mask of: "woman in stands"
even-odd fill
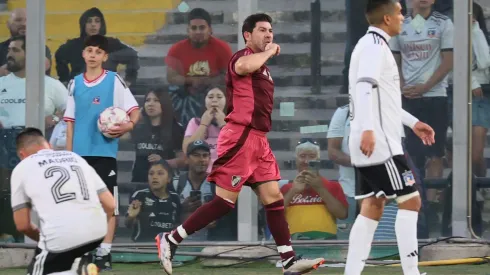
[[[189,144],[196,140],[205,140],[210,145],[211,151],[211,160],[207,171],[210,172],[213,163],[217,158],[216,146],[217,146],[218,135],[222,127],[226,124],[224,111],[225,111],[226,100],[224,92],[220,88],[216,87],[208,91],[205,100],[205,105],[206,109],[201,118],[196,117],[190,120],[187,126],[182,146],[184,153],[186,153],[186,150]]]
[[[126,227],[133,229],[132,239],[138,242],[153,241],[156,235],[162,232],[169,232],[175,228],[180,222],[181,205],[179,195],[170,191],[170,183],[173,177],[173,170],[166,161],[162,160],[158,162],[151,163],[147,174],[148,188],[142,189],[135,192],[131,197],[125,223]]]
[[[145,95],[144,102],[144,107],[142,110],[142,118],[135,127],[134,131],[124,137],[126,139],[131,139],[135,146],[136,156],[132,173],[132,182],[146,182],[150,162],[155,162],[163,159],[174,169],[180,168],[185,165],[184,156],[181,149],[182,142],[184,134],[184,129],[177,121],[175,117],[171,99],[167,91],[163,88],[153,88]]]

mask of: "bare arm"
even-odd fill
[[[330,160],[339,165],[345,166],[346,167],[350,167],[352,166],[350,156],[343,152],[342,152],[341,148],[343,139],[342,137],[338,138],[328,138],[328,156]]]
[[[275,55],[277,50],[275,47],[266,51],[252,54],[240,57],[235,63],[234,68],[236,73],[243,76],[251,73],[258,70],[261,67],[274,55]]]
[[[140,112],[141,111],[135,110],[133,111],[129,114],[130,120],[133,124],[133,130],[134,128],[134,127],[138,122],[140,118]]]
[[[35,241],[39,241],[39,232],[38,228],[34,226],[31,222],[30,215],[30,208],[25,207],[17,210],[13,213],[15,225],[17,230],[22,233],[29,237],[31,239]]]
[[[290,189],[284,196],[284,206],[287,207],[288,207],[291,202],[292,198],[297,194],[301,192],[300,190],[296,190],[295,188],[290,188]]]
[[[107,190],[98,195],[99,199],[104,210],[108,217],[109,218],[113,216],[114,215],[115,207],[115,201],[113,195]]]
[[[346,206],[344,205],[328,191],[325,187],[322,186],[317,188],[313,187],[318,194],[319,194],[322,199],[327,210],[330,213],[336,218],[341,220],[346,219],[348,215],[348,211]]]
[[[73,151],[73,136],[74,126],[74,122],[70,121],[67,121],[66,140],[66,150],[69,151]]]
[[[442,81],[452,69],[453,67],[453,52],[451,51],[445,51],[441,52],[442,61],[438,68],[437,69],[433,74],[429,80],[423,85],[425,85],[425,89],[426,91],[430,91],[433,87]]]

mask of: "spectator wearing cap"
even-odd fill
[[[182,207],[182,219],[184,220],[189,216],[203,204],[211,200],[214,196],[214,186],[206,180],[208,174],[207,170],[210,160],[210,148],[209,144],[202,140],[196,140],[188,145],[187,152],[187,156],[188,172],[181,172],[179,176],[174,177],[172,183],[173,188],[179,197]],[[215,226],[215,222],[191,236],[193,240],[207,240],[208,229]]]
[[[175,228],[181,221],[180,217],[181,209],[181,205],[179,197],[176,193],[170,191],[170,181],[173,177],[173,171],[169,164],[163,160],[151,163],[147,176],[149,188],[142,189],[137,191],[131,196],[130,203],[126,216],[125,225],[129,228],[133,229],[132,240],[140,242],[144,242],[153,241],[156,235],[162,232],[169,232]]]
[[[299,173],[294,180],[281,187],[281,191],[284,195],[284,199],[286,210],[286,218],[289,226],[292,239],[335,239],[337,234],[337,226],[336,219],[345,219],[348,214],[348,204],[344,194],[342,188],[338,182],[330,181],[321,176],[319,172],[320,164],[320,147],[315,140],[307,139],[302,139],[296,149],[296,166]]]
[[[190,11],[188,15],[188,38],[174,44],[169,50],[165,59],[167,67],[167,80],[171,87],[172,100],[175,109],[179,115],[179,122],[183,125],[187,125],[192,118],[198,117],[202,114],[205,96],[210,89],[225,84],[224,77],[232,54],[230,46],[224,41],[212,36],[211,17],[207,11],[201,8],[197,8]]]

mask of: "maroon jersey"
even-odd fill
[[[243,56],[249,55],[254,53],[250,48],[246,48],[237,52],[232,56],[228,66],[226,77],[227,92],[226,96],[227,100],[227,115],[224,121],[243,125],[264,132],[269,132],[271,128],[271,116],[273,108],[273,102],[274,84],[268,68],[264,64],[259,70],[245,76],[238,75],[235,71],[235,64],[238,59]]]

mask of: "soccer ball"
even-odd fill
[[[109,107],[104,110],[99,116],[97,123],[98,128],[102,134],[106,137],[110,138],[114,138],[115,137],[110,135],[106,132],[116,124],[120,124],[129,122],[130,120],[129,116],[127,114],[123,109],[116,107]]]

